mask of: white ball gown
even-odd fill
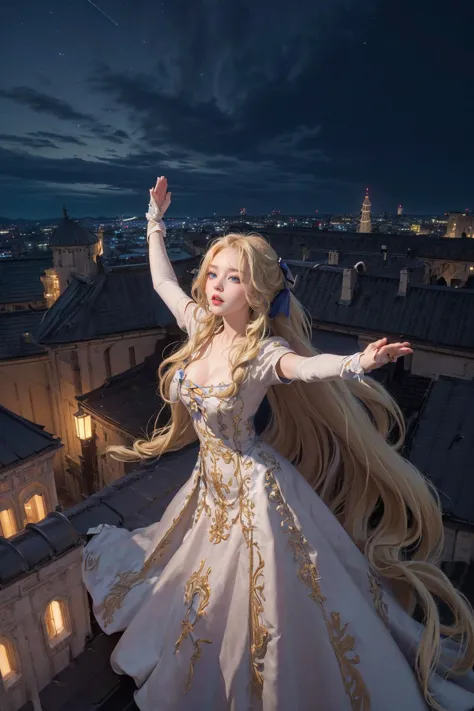
[[[249,368],[248,375],[236,397],[219,401],[214,393],[226,384],[202,387],[188,379],[183,371],[176,374],[171,390],[172,398],[180,398],[189,411],[200,442],[200,452],[192,475],[170,504],[159,523],[132,531],[109,526],[93,537],[83,551],[83,579],[93,600],[94,614],[105,633],[124,631],[110,659],[115,672],[132,676],[136,682],[135,703],[143,711],[421,711],[427,708],[412,668],[422,627],[405,613],[388,589],[372,572],[368,562],[339,523],[293,465],[256,435],[252,420],[269,387],[281,383],[275,364],[290,347],[280,338],[268,338]],[[474,707],[474,683],[472,675],[448,679],[441,664],[429,687],[446,711],[466,711]],[[185,317],[188,333],[194,328],[189,307]]]

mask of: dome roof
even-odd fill
[[[60,225],[56,228],[51,237],[50,242],[50,247],[75,247],[93,245],[98,241],[97,237],[69,217],[64,207],[64,217]]]

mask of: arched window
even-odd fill
[[[46,517],[46,509],[44,495],[42,494],[36,493],[26,500],[24,506],[25,511],[28,524],[29,523],[35,523],[41,520]]]
[[[18,528],[16,522],[15,514],[13,508],[9,507],[7,503],[0,501],[0,533],[4,538],[8,538],[13,536],[18,532]]]
[[[19,677],[19,671],[18,660],[12,641],[4,637],[0,637],[0,675],[4,686],[7,688],[13,684]]]
[[[70,630],[69,617],[67,607],[67,603],[63,600],[54,599],[50,602],[45,613],[45,624],[50,646],[53,646],[70,634]]]

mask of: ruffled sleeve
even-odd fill
[[[279,384],[289,384],[294,381],[279,376],[276,369],[277,364],[281,357],[287,353],[294,353],[286,340],[280,337],[273,337],[266,339],[257,358],[257,367],[256,378],[267,388]]]

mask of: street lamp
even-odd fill
[[[81,444],[81,453],[80,460],[82,472],[83,490],[82,492],[85,497],[92,495],[96,489],[96,477],[95,475],[97,463],[97,452],[96,448],[95,435],[92,430],[92,419],[80,406],[78,410],[74,415],[75,426],[76,434]]]
[[[92,425],[91,416],[86,413],[80,407],[79,410],[74,414],[76,434],[78,438],[82,441],[86,441],[92,438]]]

